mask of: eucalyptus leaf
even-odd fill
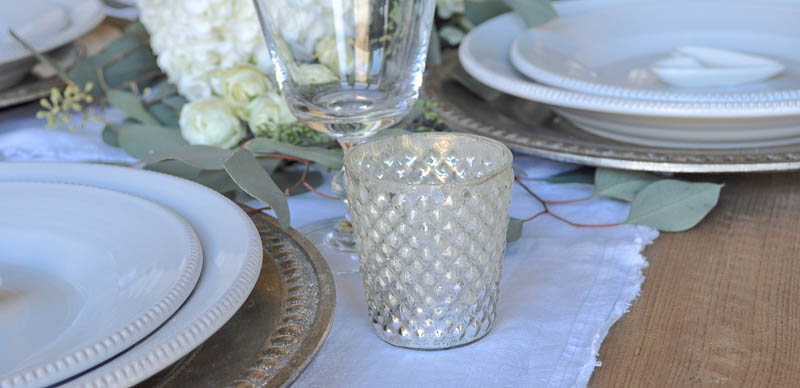
[[[501,1],[473,0],[467,0],[464,2],[465,8],[464,16],[475,26],[476,26],[494,17],[508,12],[513,9]]]
[[[269,205],[275,213],[282,228],[287,229],[290,224],[290,216],[287,198],[282,191],[276,184],[255,158],[252,153],[239,147],[224,163],[224,168],[236,184],[244,191],[255,198]]]
[[[303,194],[310,191],[303,185],[295,187],[302,177],[302,171],[296,170],[282,169],[271,174],[271,176],[277,185],[284,191],[289,188],[293,188],[289,195],[296,195]],[[324,177],[320,172],[314,171],[309,171],[304,180],[310,185],[315,188],[321,186],[324,182]]]
[[[177,95],[172,95],[162,99],[162,103],[172,108],[179,113],[184,105],[188,102],[183,96]]]
[[[159,153],[145,156],[140,159],[148,164],[154,164],[166,160],[179,160],[187,164],[201,169],[212,170],[219,170],[224,169],[224,162],[233,155],[234,151],[224,149],[216,147],[201,145],[186,145],[167,152]]]
[[[113,128],[117,131],[119,145],[130,155],[136,158],[142,158],[146,156],[158,153],[169,152],[184,146],[188,145],[181,136],[179,131],[161,126],[141,124],[118,123],[120,124],[112,124]]]
[[[137,120],[145,124],[156,125],[161,125],[161,122],[152,115],[144,106],[141,100],[131,93],[119,90],[109,89],[106,92],[106,97],[113,106],[127,114],[128,116]]]
[[[177,94],[178,92],[177,86],[171,83],[165,81],[154,87],[154,92],[148,96],[148,102],[157,101],[170,96]]]
[[[529,28],[531,28],[547,22],[559,16],[549,0],[505,0],[505,3],[509,5],[524,21]]]
[[[581,184],[592,184],[594,181],[594,167],[583,166],[573,170],[568,171],[549,177],[544,180],[549,183],[562,184],[574,183]]]
[[[520,239],[522,234],[523,226],[524,221],[521,219],[510,217],[509,220],[507,232],[507,243],[511,243],[516,241]]]
[[[68,73],[69,78],[79,85],[84,85],[89,82],[100,84],[99,82],[97,70],[106,66],[112,61],[124,63],[124,58],[132,52],[135,51],[149,52],[146,37],[139,34],[126,33],[113,41],[96,55],[88,57],[75,65]],[[103,93],[102,88],[94,88],[91,93],[98,95]],[[119,86],[117,84],[107,82],[108,86],[113,87]],[[155,60],[151,52],[148,57],[154,62]]]
[[[343,165],[342,159],[344,154],[339,150],[330,150],[319,147],[302,147],[280,142],[263,137],[257,137],[245,143],[244,147],[252,152],[257,156],[262,156],[268,154],[278,154],[300,158],[315,162],[329,168],[339,170]]]
[[[179,111],[177,111],[173,108],[161,102],[157,102],[146,106],[149,113],[156,117],[162,126],[178,128],[179,126],[179,120],[180,118]]]
[[[101,135],[103,142],[111,146],[116,147],[120,147],[118,137],[118,133],[111,126],[107,125],[103,129]]]
[[[702,220],[717,203],[722,185],[710,183],[694,183],[669,179],[652,182],[638,192],[633,199],[629,216],[625,223],[651,226],[662,231],[676,232],[690,229]]]
[[[661,178],[657,176],[646,172],[601,168],[597,168],[594,176],[595,192],[594,196],[603,196],[631,202],[638,192],[649,184]]]

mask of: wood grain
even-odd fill
[[[706,176],[701,179],[725,183],[718,207],[696,228],[684,233],[664,233],[644,252],[649,262],[641,294],[628,313],[613,326],[601,348],[599,356],[602,366],[596,369],[590,383],[591,387],[676,387],[697,386],[800,387],[800,173]]]

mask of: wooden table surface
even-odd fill
[[[703,222],[688,232],[662,234],[644,253],[649,262],[640,296],[630,309],[611,329],[600,350],[601,367],[596,368],[590,383],[590,387],[684,387],[688,386],[763,387],[800,387],[800,173],[697,176],[701,180],[725,183],[719,204]]]

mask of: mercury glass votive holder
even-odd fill
[[[378,336],[392,345],[417,349],[445,349],[473,342],[489,332],[495,319],[506,234],[513,179],[511,152],[504,144],[479,136],[450,133],[420,133],[379,138],[353,148],[344,158],[347,183],[347,194],[355,236],[360,270],[366,295],[369,318]]]

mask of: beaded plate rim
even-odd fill
[[[426,99],[437,102],[438,106],[433,108],[440,116],[447,126],[455,130],[484,136],[500,141],[516,152],[566,162],[621,169],[664,172],[701,173],[756,172],[784,171],[800,169],[800,146],[756,147],[736,150],[716,149],[683,150],[651,147],[622,143],[588,134],[580,140],[559,131],[548,132],[546,136],[538,136],[536,129],[541,125],[534,123],[524,123],[530,130],[524,133],[513,131],[488,123],[472,111],[463,110],[447,97],[443,90],[444,82],[448,80],[447,74],[459,65],[457,53],[451,52],[443,56],[442,64],[428,67],[421,95]],[[476,97],[478,103],[487,104]]]

